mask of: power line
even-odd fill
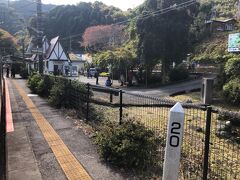
[[[182,9],[190,6],[198,2],[196,1],[198,0],[190,0],[179,4],[175,4],[170,6],[169,7],[154,11],[144,15],[139,15],[132,18],[130,18],[126,20],[119,22],[111,24],[112,25],[119,25],[127,23],[131,21],[132,20],[140,18],[143,20],[144,19],[146,19],[153,16],[157,16],[165,14],[171,11]],[[62,38],[59,40],[68,40],[70,38],[81,36],[85,33],[79,33],[81,34],[77,34]]]
[[[151,12],[148,13],[148,14],[136,16],[127,20],[120,22],[114,24],[124,24],[131,21],[132,20],[139,18],[144,19],[146,19],[154,15],[156,15],[156,16],[164,14],[169,12],[172,11],[185,8],[194,4],[198,1],[196,0],[190,0],[188,1],[187,1],[183,3],[177,4],[179,5],[175,4],[170,6],[166,8],[158,10]]]

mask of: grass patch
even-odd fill
[[[181,102],[186,102],[186,101],[190,100],[194,103],[201,103],[201,99],[200,96],[201,96],[200,92],[192,92],[190,93],[185,94],[174,96],[175,97],[170,97],[171,100],[173,100]],[[235,111],[240,112],[240,107],[237,107],[230,104],[225,101],[214,101],[212,105],[217,108],[222,109],[229,111]]]

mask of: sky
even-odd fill
[[[107,5],[112,5],[119,8],[123,10],[127,10],[129,8],[133,8],[143,3],[145,1],[143,0],[98,0],[99,1],[100,1]],[[97,1],[95,0],[42,0],[42,3],[47,4],[65,5],[70,4],[76,4],[82,1],[83,2],[92,2]]]

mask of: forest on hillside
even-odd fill
[[[54,9],[46,16],[45,27],[44,27],[46,35],[51,38],[59,34],[62,38],[72,35],[79,34],[77,38],[79,42],[83,34],[86,29],[91,26],[112,24],[128,19],[124,12],[119,9],[112,6],[108,6],[100,2],[89,3],[82,2],[75,6],[67,5],[69,6],[59,6]],[[74,41],[76,43],[74,47],[81,45],[79,43]]]
[[[25,30],[30,18],[36,14],[36,4],[34,1],[28,0],[9,1],[9,5],[7,0],[1,0],[0,5],[0,28],[2,28],[13,34],[25,28]],[[44,4],[42,8],[44,14],[48,13],[49,11],[55,7],[57,6],[53,5],[46,5]]]
[[[133,17],[136,16],[153,11],[153,10],[148,9],[148,5],[156,3],[160,4],[163,2],[167,2],[167,6],[178,4],[182,2],[186,2],[185,0],[181,1],[161,1],[147,0],[141,5],[135,9],[124,12],[117,8],[112,6],[108,6],[100,2],[90,3],[81,2],[77,5],[59,6],[51,5],[47,5],[43,4],[43,8],[44,24],[45,34],[50,38],[59,35],[63,38],[71,35],[84,33],[85,29],[91,26],[100,25],[105,25],[120,22]],[[9,8],[6,0],[0,2],[0,27],[14,34],[18,31],[23,29],[27,26],[34,26],[34,23],[32,23],[36,13],[36,3],[30,0],[26,0],[10,1]],[[216,0],[200,0],[198,4],[199,4],[200,10],[197,20],[201,22],[214,16],[218,18],[226,18],[235,17],[237,10],[237,0],[230,0],[226,1]],[[154,10],[158,10],[161,8],[158,4]],[[81,38],[77,40],[78,42]]]
[[[43,18],[44,34],[50,39],[56,36],[61,36],[61,42],[66,50],[85,50],[99,54],[104,53],[110,53],[111,55],[122,49],[129,51],[126,55],[132,54],[134,60],[147,66],[150,73],[157,64],[166,62],[166,71],[173,61],[178,64],[185,58],[188,53],[193,51],[195,46],[207,37],[204,30],[205,26],[205,21],[214,18],[230,18],[235,17],[238,9],[237,0],[219,1],[221,0],[201,0],[183,9],[177,9],[164,14],[154,13],[162,10],[160,9],[168,8],[174,5],[189,2],[185,0],[178,1],[176,0],[146,0],[144,3],[135,9],[124,12],[118,8],[112,6],[108,6],[100,2],[89,3],[81,2],[76,5],[57,6],[51,5],[44,5],[43,8],[44,13]],[[26,35],[25,30],[28,26],[29,36],[36,36],[35,32],[31,30],[31,27],[36,28],[36,16],[33,15],[35,10],[33,11],[35,4],[28,0],[18,0],[10,3],[10,7],[3,3],[0,4],[1,13],[0,14],[0,27],[8,31],[13,34],[21,34]],[[97,27],[105,26],[117,24],[120,22],[128,22],[121,25],[121,33],[116,31],[118,28],[113,26],[108,28],[108,33],[104,33],[110,37],[101,38],[110,41],[117,38],[111,37],[122,33],[124,38],[120,43],[107,43],[114,44],[114,48],[108,46],[107,48],[100,42],[95,41],[100,49],[91,48],[97,46],[91,43],[92,47],[89,48],[89,43],[84,42],[84,35],[85,31],[92,27],[98,30]],[[133,63],[127,63],[129,67]],[[102,32],[101,37],[105,34]]]

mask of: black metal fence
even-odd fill
[[[199,104],[183,103],[183,106],[185,110],[185,121],[180,170],[180,179],[240,179],[240,126],[240,116],[236,113],[226,112]],[[69,89],[69,95],[71,106],[77,110],[81,116],[86,118],[87,121],[102,121],[107,120],[119,122],[119,124],[129,119],[141,122],[148,128],[154,131],[163,141],[159,148],[160,158],[161,164],[163,165],[165,145],[167,130],[168,115],[171,108],[176,102],[167,99],[163,99],[136,94],[116,89],[108,88],[86,84],[87,91],[83,92],[77,89]]]

